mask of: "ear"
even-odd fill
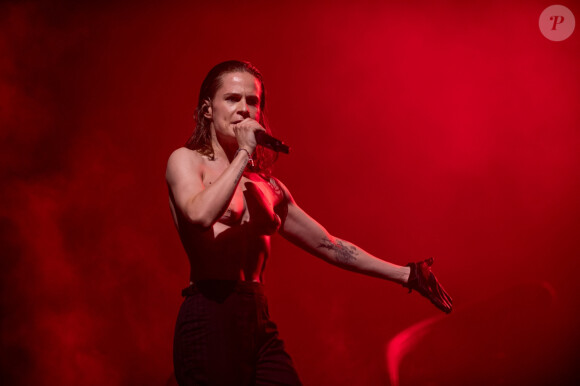
[[[211,101],[208,99],[206,99],[203,104],[202,107],[203,116],[208,119],[211,119],[212,117],[212,108]]]

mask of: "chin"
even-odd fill
[[[222,143],[226,145],[237,145],[237,140],[233,131],[230,133],[221,133],[217,135],[219,141]]]

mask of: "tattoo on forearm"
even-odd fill
[[[244,171],[248,161],[246,160],[243,164],[239,171],[238,175],[236,177],[235,182],[234,180],[234,184],[235,186],[238,182]]]
[[[334,251],[336,258],[338,262],[346,264],[351,263],[356,260],[357,249],[353,246],[349,246],[344,244],[341,240],[338,240],[334,243],[324,236],[321,243],[317,248],[325,248]]]

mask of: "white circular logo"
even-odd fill
[[[560,5],[551,5],[542,12],[539,19],[539,28],[543,35],[548,39],[552,41],[562,41],[568,38],[572,33],[575,27],[575,19],[573,13],[567,7]]]

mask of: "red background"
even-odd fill
[[[252,61],[265,75],[269,119],[274,133],[292,146],[294,152],[279,159],[274,173],[289,187],[298,203],[333,234],[353,242],[375,255],[400,264],[434,255],[436,274],[454,298],[455,312],[438,320],[400,364],[401,385],[530,384],[571,384],[578,353],[580,218],[580,30],[563,42],[550,42],[539,32],[538,18],[548,1],[360,1],[352,2],[177,2],[154,3],[4,2],[0,6],[1,243],[2,379],[13,385],[160,385],[170,377],[173,326],[181,300],[179,292],[188,283],[188,265],[170,217],[164,174],[167,157],[188,138],[193,127],[192,116],[201,80],[215,63],[234,58]],[[386,344],[402,330],[440,313],[421,297],[391,283],[346,272],[322,263],[275,235],[265,278],[272,315],[306,385],[389,385],[385,356]],[[579,18],[578,2],[563,2]]]

